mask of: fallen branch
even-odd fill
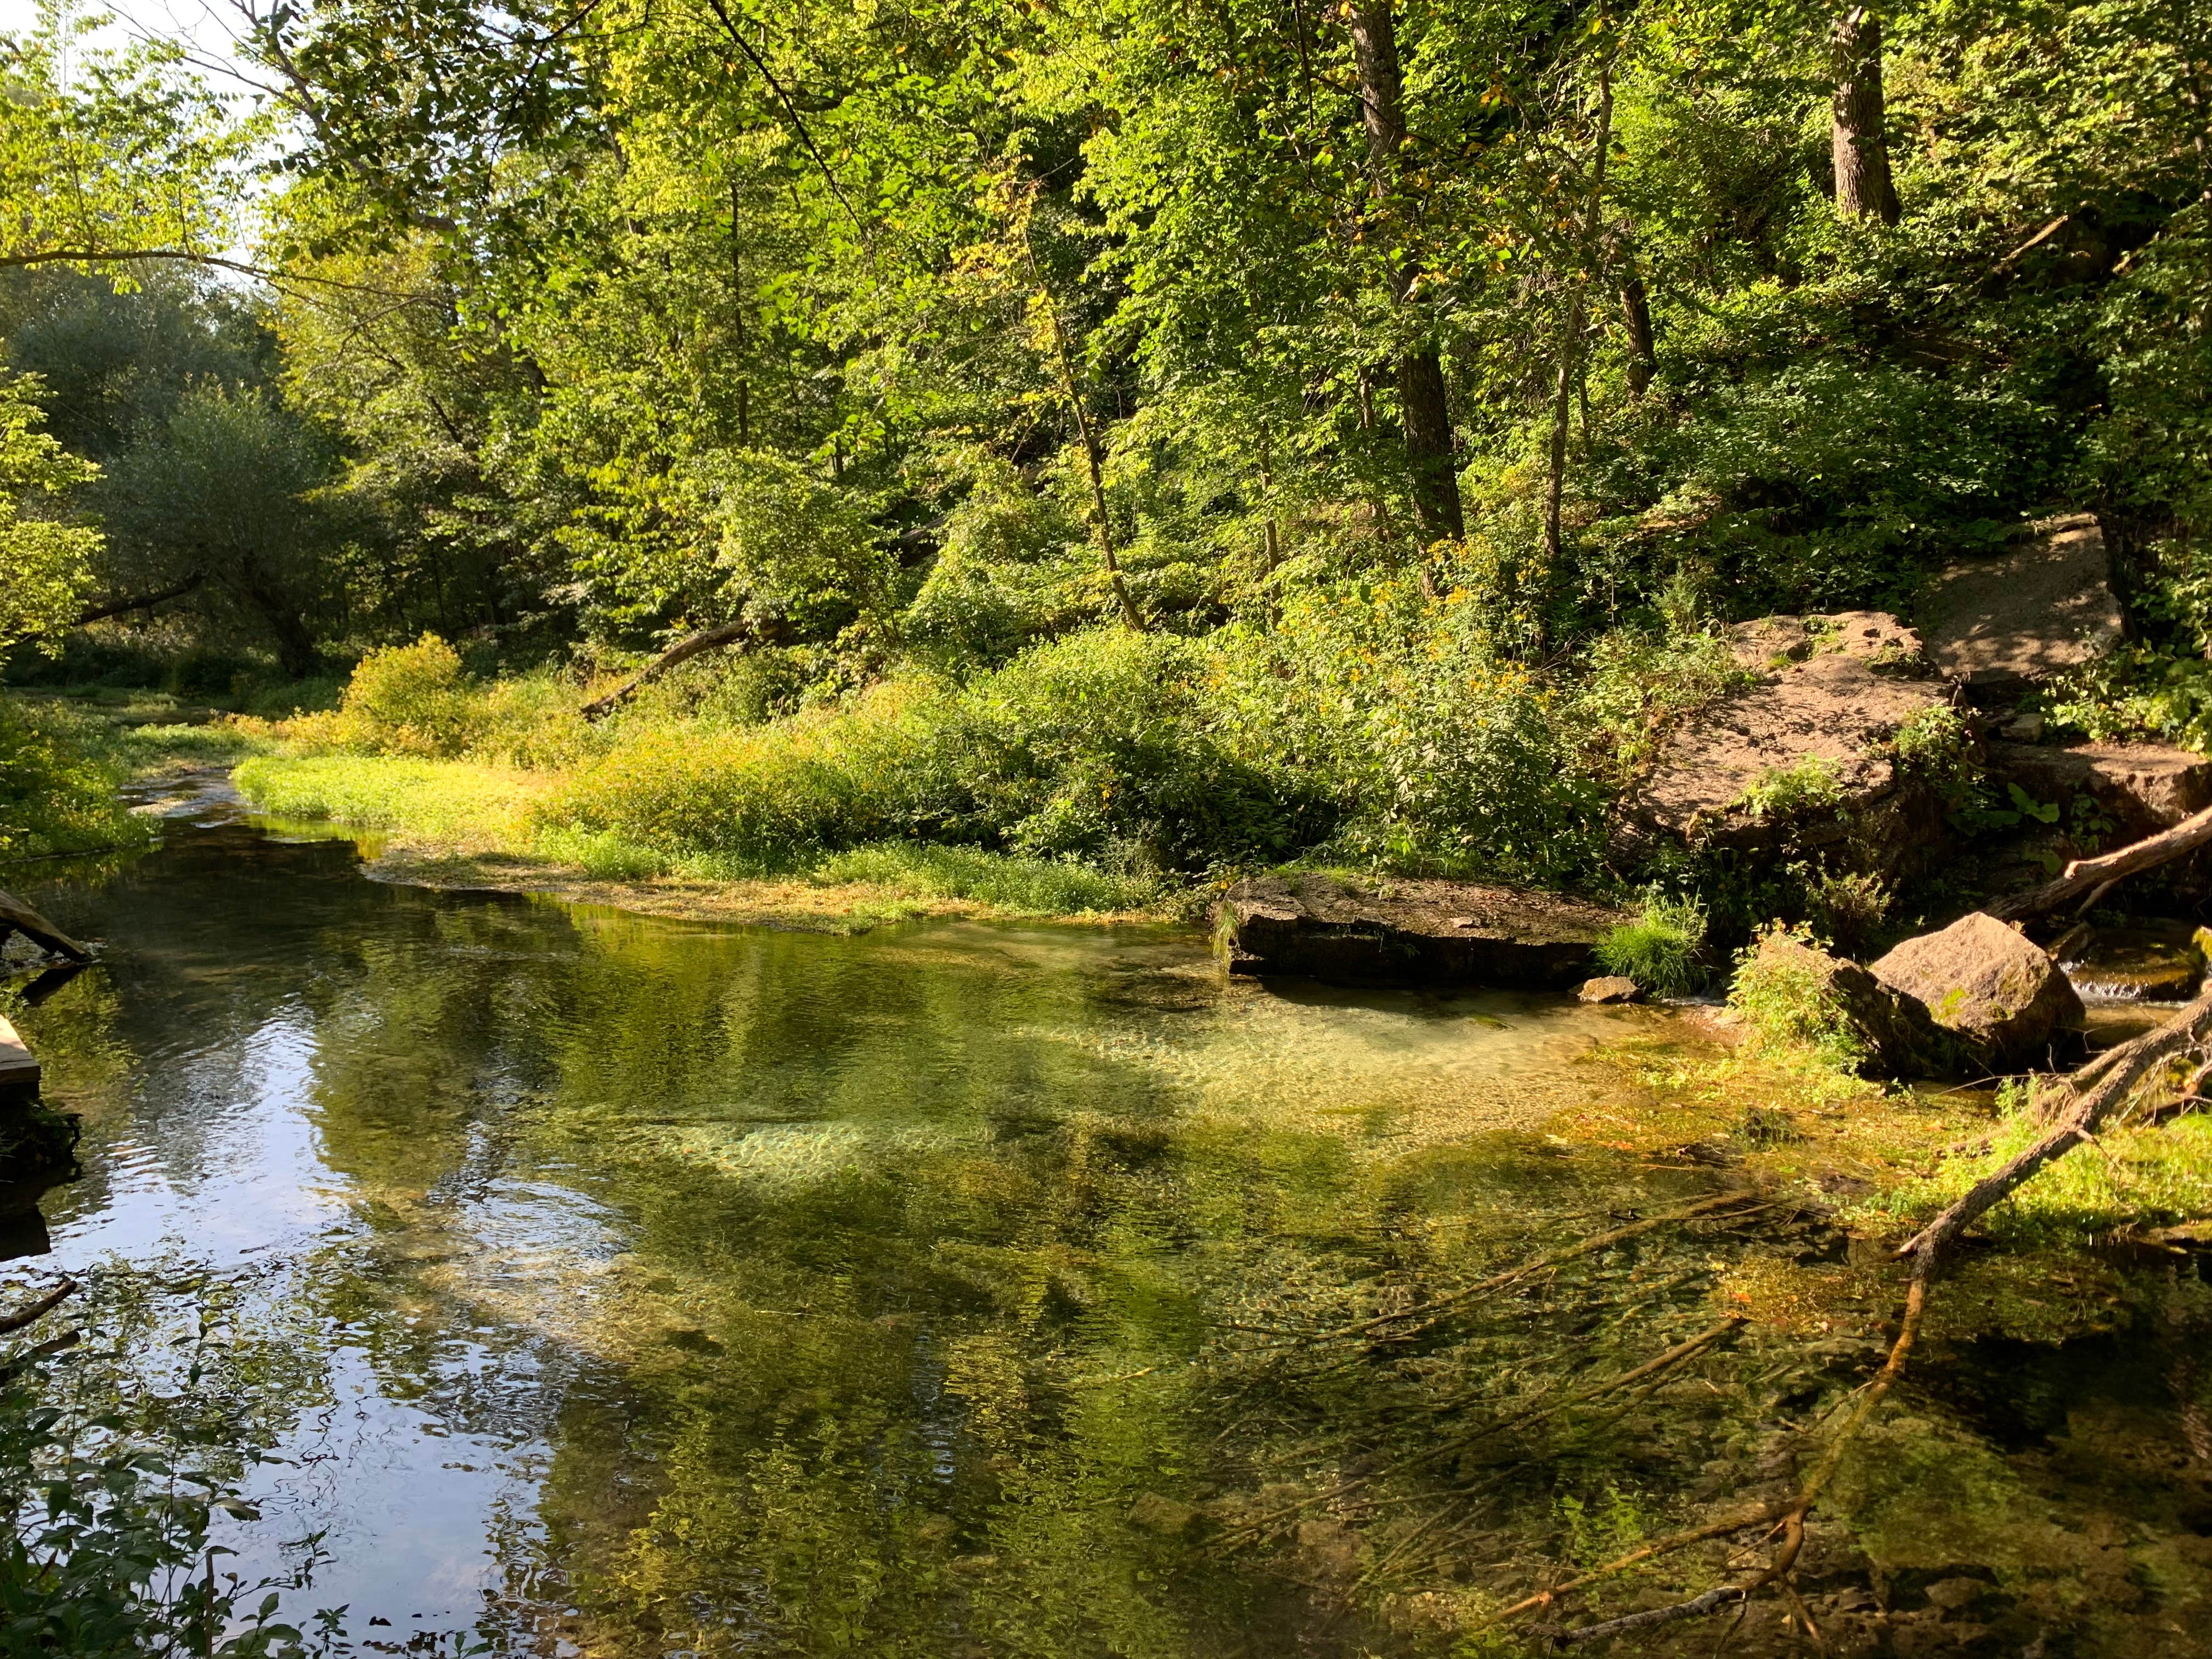
[[[1693,1218],[1759,1195],[1756,1189],[1740,1188],[1584,1238],[1573,1244],[1528,1260],[1455,1292],[1346,1327],[1298,1334],[1298,1342],[1284,1346],[1307,1346],[1356,1340],[1407,1322],[1428,1321],[1457,1305],[1504,1287],[1550,1267],[1559,1265],[1663,1226]],[[1423,1323],[1410,1330],[1391,1332],[1387,1340],[1402,1340],[1425,1331],[1430,1326]],[[1753,1211],[1771,1206],[1762,1202],[1751,1206]]]
[[[1560,1645],[1577,1645],[1631,1631],[1696,1618],[1747,1601],[1761,1588],[1785,1580],[1802,1547],[1805,1522],[1822,1492],[1838,1470],[1847,1446],[1901,1376],[1922,1322],[1937,1255],[1934,1249],[1916,1261],[1899,1331],[1884,1365],[1863,1394],[1856,1408],[1832,1437],[1822,1458],[1792,1500],[1674,1534],[1504,1608],[1476,1628],[1503,1623],[1553,1603],[1559,1597],[1663,1553],[1765,1522],[1780,1531],[1784,1540],[1765,1570],[1742,1584],[1719,1587],[1690,1601],[1578,1628],[1553,1627],[1543,1632]]]
[[[2051,1129],[1997,1170],[1982,1179],[1897,1250],[1899,1257],[1914,1257],[1923,1271],[1929,1270],[1939,1253],[1984,1213],[2013,1193],[2051,1162],[2089,1139],[2123,1106],[2138,1083],[2150,1072],[2203,1043],[2212,1032],[2212,992],[2208,992],[2184,1008],[2164,1025],[2106,1052],[2069,1079],[2065,1104],[2053,1115]]]
[[[2081,898],[2085,910],[2120,879],[2168,862],[2212,842],[2212,809],[2207,809],[2156,835],[2100,856],[2071,861],[2054,881],[1990,905],[1986,912],[2001,921],[2014,921],[2055,910]]]
[[[0,1334],[9,1334],[27,1327],[60,1304],[79,1288],[75,1280],[65,1280],[52,1291],[17,1313],[0,1317]]]
[[[0,929],[11,927],[22,933],[49,951],[82,962],[90,960],[89,950],[65,934],[38,912],[5,892],[0,892]]]
[[[190,594],[206,584],[205,573],[195,572],[177,583],[149,593],[101,601],[89,605],[77,614],[73,625],[82,627],[94,622],[138,611],[150,611],[167,601]]]
[[[1352,1478],[1326,1492],[1306,1497],[1234,1528],[1224,1539],[1231,1548],[1256,1538],[1288,1516],[1352,1495],[1380,1480],[1423,1468],[1462,1452],[1482,1438],[1539,1422],[1568,1408],[1644,1381],[1702,1352],[1748,1322],[1742,1316],[1729,1316],[1632,1370],[1463,1431],[1384,1468]]]
[[[740,621],[697,630],[671,646],[642,671],[607,694],[583,706],[580,712],[586,720],[597,720],[606,715],[644,686],[655,682],[672,669],[691,658],[754,638],[755,631],[750,623]]]

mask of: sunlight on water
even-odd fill
[[[708,1645],[821,1648],[857,1584],[884,1651],[1243,1651],[1250,1620],[1303,1631],[1302,1597],[1263,1575],[1142,1589],[1160,1542],[1121,1519],[1133,1495],[1203,1457],[1207,1426],[1171,1377],[1202,1340],[1207,1309],[1332,1283],[1367,1241],[1407,1228],[1474,1261],[1595,1200],[1528,1133],[1614,1075],[1575,1063],[1596,1043],[1663,1025],[1667,1015],[1496,993],[1449,997],[1224,984],[1196,937],[1164,929],[916,924],[854,939],[741,929],[367,883],[345,842],[268,838],[217,813],[101,884],[39,891],[63,926],[106,940],[104,960],[28,1015],[59,1098],[86,1116],[85,1178],[45,1195],[54,1266],[140,1263],[181,1283],[216,1284],[284,1337],[294,1373],[269,1401],[276,1462],[254,1477],[263,1522],[232,1530],[248,1570],[282,1569],[289,1540],[325,1534],[313,1601],[346,1602],[355,1638],[398,1646],[479,1628],[501,1646],[659,1653],[669,1605]]]

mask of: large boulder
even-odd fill
[[[2042,521],[1997,556],[1958,562],[1936,579],[1916,614],[1929,655],[1942,672],[1961,681],[1977,700],[2008,700],[2033,683],[2079,665],[2118,641],[2122,630],[2122,611],[2108,585],[2109,557],[2094,517],[2084,514]]]
[[[1230,888],[1215,907],[1217,951],[1232,975],[1306,977],[1334,983],[1385,985],[1466,984],[1537,989],[1567,989],[1590,975],[1597,939],[1629,917],[1620,911],[1545,892],[1429,879],[1362,883],[1314,873],[1250,878]]]
[[[1897,1078],[1947,1077],[1960,1074],[1971,1065],[1971,1054],[1954,1036],[1936,1024],[1925,1006],[1876,979],[1865,967],[1828,952],[1793,934],[1775,932],[1762,938],[1753,957],[1739,970],[1730,1003],[1739,1014],[1769,1036],[1824,1044],[1839,1042],[1863,1075]]]
[[[1770,617],[1735,626],[1729,641],[1737,665],[1750,678],[1741,690],[1685,720],[1668,738],[1652,769],[1625,801],[1624,854],[1648,852],[1660,838],[1759,854],[1802,854],[1852,842],[1864,855],[1850,860],[1891,872],[1943,836],[1942,812],[1928,790],[1907,787],[1894,747],[1900,730],[1951,703],[1952,687],[1929,670],[1917,635],[1886,612],[1850,612],[1829,616]]]
[[[2079,1028],[2087,1018],[2079,998],[2057,963],[2021,933],[1984,913],[1973,912],[1938,932],[1907,940],[1871,965],[1871,973],[1883,986],[1923,1006],[1936,1023],[1960,1038],[1978,1058],[1993,1069],[2009,1069],[2047,1060],[2051,1044],[2065,1031]]]

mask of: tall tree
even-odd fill
[[[1462,510],[1454,459],[1452,433],[1440,356],[1433,342],[1419,342],[1402,349],[1396,362],[1407,457],[1416,514],[1425,541],[1460,538],[1463,533]],[[1401,210],[1405,198],[1404,155],[1408,135],[1403,109],[1403,85],[1392,0],[1357,0],[1348,12],[1375,196],[1385,209],[1386,231],[1395,236],[1399,228],[1386,222]],[[1422,272],[1407,240],[1407,251],[1388,252],[1392,299],[1403,309],[1412,299]]]
[[[1838,15],[1831,33],[1835,79],[1832,103],[1832,146],[1838,210],[1847,217],[1875,219],[1887,226],[1898,223],[1900,211],[1892,177],[1885,133],[1886,108],[1882,77],[1882,31],[1880,21],[1865,5],[1853,5]]]

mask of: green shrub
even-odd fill
[[[1844,1011],[1812,968],[1782,953],[1762,953],[1759,947],[1765,937],[1778,933],[1813,945],[1809,934],[1777,923],[1763,932],[1740,954],[1727,1005],[1743,1022],[1758,1046],[1807,1050],[1823,1065],[1840,1071],[1856,1071],[1869,1060],[1864,1043]]]
[[[129,812],[116,795],[123,775],[101,755],[101,734],[92,721],[64,709],[0,699],[0,861],[142,845],[153,837],[149,823]]]
[[[1661,995],[1680,995],[1696,990],[1707,975],[1700,953],[1708,923],[1705,908],[1694,897],[1674,899],[1655,895],[1647,900],[1638,920],[1612,929],[1600,939],[1595,954],[1607,973],[1628,976],[1646,991]]]
[[[451,758],[467,750],[486,725],[456,652],[435,634],[425,633],[414,645],[379,648],[363,656],[341,696],[337,731],[342,742],[387,753]]]

